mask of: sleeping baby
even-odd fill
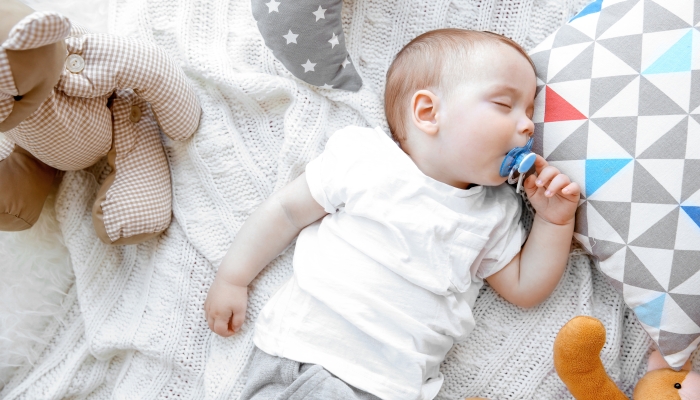
[[[535,172],[521,183],[536,213],[528,240],[521,223],[521,200],[499,171],[509,150],[527,145],[534,130],[532,116],[536,85],[534,66],[524,50],[510,39],[493,33],[442,28],[416,37],[397,54],[386,75],[385,110],[392,137],[379,128],[347,127],[331,135],[322,154],[308,164],[304,173],[262,203],[241,228],[223,260],[204,304],[209,327],[220,336],[230,336],[242,327],[247,307],[247,286],[262,269],[297,237],[292,276],[271,298],[256,321],[253,341],[256,346],[241,399],[434,399],[444,381],[439,366],[454,343],[465,340],[476,324],[471,311],[484,280],[506,300],[523,308],[539,304],[556,288],[567,263],[580,187],[538,155],[534,163]]]

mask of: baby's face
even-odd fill
[[[498,44],[479,49],[474,63],[465,74],[470,74],[459,84],[451,90],[444,100],[443,114],[440,123],[441,149],[436,156],[442,158],[444,167],[449,170],[450,184],[459,187],[465,184],[476,184],[490,186],[500,185],[507,179],[499,175],[500,166],[509,150],[519,146],[524,146],[534,131],[534,125],[532,121],[533,106],[536,89],[536,76],[528,60],[514,49],[504,44]]]

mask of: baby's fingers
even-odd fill
[[[233,316],[231,325],[232,325],[233,332],[238,332],[241,328],[244,322],[245,318],[245,312],[238,312],[240,313],[235,313]]]
[[[568,176],[563,174],[557,174],[551,181],[547,187],[545,193],[545,197],[551,197],[571,184],[571,182]]]
[[[229,326],[229,324],[231,317],[224,317],[220,316],[215,318],[213,331],[220,336],[225,337],[231,336],[234,332]]]
[[[580,187],[577,182],[573,182],[568,185],[561,190],[564,195],[578,197],[580,194]]]
[[[531,194],[531,192],[537,191],[537,187],[536,183],[537,177],[535,174],[531,174],[525,180],[524,179],[523,186],[526,190],[529,197]]]
[[[547,161],[541,156],[540,155],[536,155],[535,164],[534,162],[535,168],[535,172],[539,175],[542,171],[545,168],[549,165]]]
[[[539,187],[547,187],[552,184],[550,182],[561,173],[556,167],[549,165],[540,171],[537,176],[536,185]]]
[[[212,332],[213,330],[214,332],[214,319],[211,317],[207,316],[207,322],[208,326]]]

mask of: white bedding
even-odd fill
[[[251,350],[252,323],[273,290],[290,275],[293,246],[276,259],[252,284],[246,325],[240,333],[226,340],[210,332],[203,317],[202,305],[218,264],[247,215],[266,197],[302,172],[305,164],[321,151],[328,135],[345,125],[385,126],[382,109],[383,77],[394,53],[414,36],[429,29],[448,26],[495,30],[531,48],[568,19],[587,0],[345,0],[343,14],[348,49],[365,82],[361,92],[351,93],[312,88],[294,79],[264,46],[246,0],[113,0],[92,5],[98,10],[109,10],[108,25],[112,33],[137,36],[160,45],[178,60],[196,88],[204,110],[199,132],[187,143],[166,142],[173,175],[175,221],[162,237],[138,246],[111,247],[101,244],[93,231],[90,210],[97,184],[92,170],[67,173],[58,192],[55,207],[60,229],[71,257],[75,280],[45,333],[50,342],[36,348],[37,355],[19,369],[0,394],[3,399],[84,397],[97,398],[236,398],[245,379],[245,366]],[[543,304],[529,311],[516,308],[485,287],[475,307],[477,329],[467,342],[455,346],[441,368],[447,379],[438,398],[455,399],[468,395],[504,399],[556,399],[571,398],[552,368],[552,342],[560,326],[577,314],[595,315],[605,323],[609,337],[601,356],[607,371],[628,394],[643,370],[650,341],[620,297],[590,265],[588,257],[574,251],[564,278],[553,295]],[[69,1],[72,10],[88,2]],[[34,0],[49,9],[50,1]]]

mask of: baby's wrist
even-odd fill
[[[229,275],[221,273],[217,273],[215,279],[221,281],[221,282],[231,286],[241,287],[247,287],[249,283],[245,278],[235,275]]]
[[[565,221],[552,221],[548,219],[542,215],[538,213],[535,213],[535,219],[539,219],[546,224],[561,227],[566,227],[573,226],[575,223],[575,215],[574,215],[569,219]]]

